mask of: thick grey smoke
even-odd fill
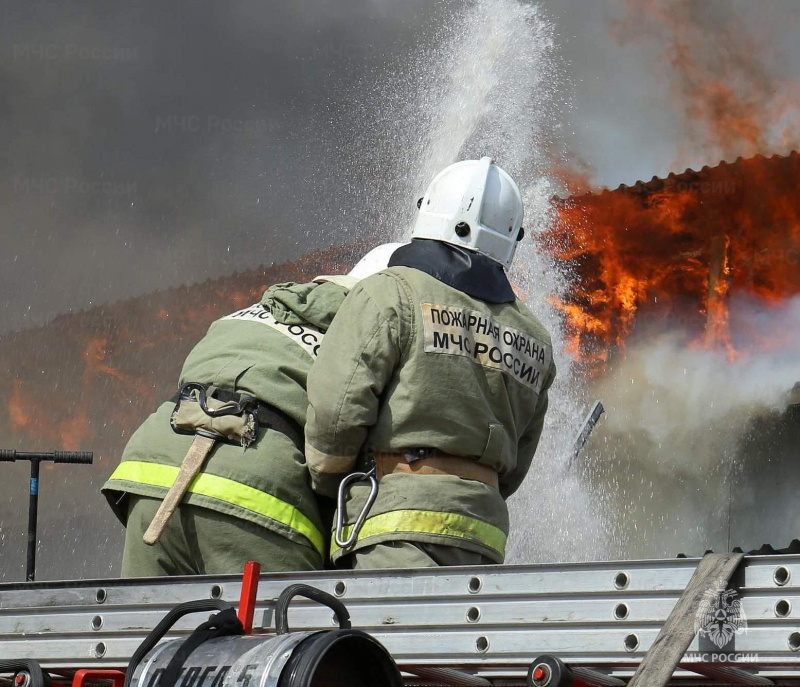
[[[0,6],[0,130],[4,154],[0,160],[0,286],[4,311],[0,332],[41,323],[60,313],[296,256],[335,243],[385,236],[407,226],[408,217],[387,215],[387,199],[412,210],[405,164],[422,146],[421,131],[428,129],[419,106],[431,93],[430,86],[457,76],[436,63],[438,46],[457,33],[472,0],[342,0],[323,3],[237,0],[221,5],[166,6],[162,3],[83,0],[32,2],[9,0]],[[669,173],[682,132],[670,106],[668,84],[652,77],[661,47],[638,43],[621,46],[610,38],[609,26],[625,12],[626,2],[588,3],[578,0],[547,0],[541,4],[556,24],[553,38],[569,65],[572,87],[562,81],[538,84],[575,97],[575,113],[550,113],[550,123],[595,170],[597,182],[612,185]],[[794,39],[795,2],[774,0],[767,8],[739,1],[722,4],[716,10],[740,15],[783,56],[780,77],[797,82],[800,45]],[[463,78],[480,82],[481,64],[477,60]],[[421,88],[419,100],[408,99],[408,84]],[[683,166],[717,162],[691,159]]]
[[[699,554],[710,548],[721,552],[737,545],[751,550],[767,542],[780,548],[797,536],[795,517],[761,517],[758,505],[778,497],[780,471],[787,467],[796,486],[798,448],[789,441],[787,432],[800,430],[795,420],[783,419],[794,383],[800,381],[800,364],[796,343],[800,335],[800,296],[772,310],[736,299],[731,305],[732,314],[743,326],[738,340],[740,353],[732,360],[726,352],[687,346],[681,333],[633,342],[609,375],[593,386],[592,393],[603,399],[607,411],[583,461],[583,470],[612,515],[613,548],[609,553],[619,556],[673,556],[680,552]],[[753,479],[760,472],[763,480]]]
[[[366,178],[352,178],[340,155],[343,150],[355,157],[369,151],[385,133],[363,125],[370,112],[381,106],[383,75],[400,71],[449,15],[453,2],[419,0],[397,3],[368,0],[328,3],[237,0],[231,3],[168,7],[152,1],[99,3],[88,0],[36,3],[13,0],[3,4],[0,119],[5,152],[0,163],[1,240],[0,281],[5,315],[0,331],[41,323],[54,314],[285,259],[364,235],[364,216],[359,210],[372,191]]]
[[[0,159],[0,285],[4,315],[0,333],[45,322],[57,314],[289,258],[334,244],[382,240],[407,233],[416,198],[433,171],[459,157],[490,153],[525,183],[529,231],[536,232],[548,223],[547,200],[555,188],[538,176],[548,155],[562,160],[564,140],[597,170],[597,182],[612,186],[670,172],[683,133],[671,107],[668,84],[652,76],[662,47],[637,43],[622,47],[610,39],[608,28],[624,12],[625,2],[588,3],[583,0],[545,0],[543,14],[533,2],[506,0],[341,0],[332,2],[251,0],[185,5],[114,0],[5,1],[0,8],[0,125],[4,154]],[[514,504],[518,535],[511,553],[514,560],[627,555],[661,528],[682,535],[694,527],[701,543],[709,496],[703,492],[683,508],[652,506],[651,495],[692,494],[697,466],[691,460],[672,491],[660,487],[667,465],[692,451],[663,453],[653,413],[641,413],[618,371],[607,399],[612,408],[636,407],[638,424],[602,425],[585,460],[567,472],[566,455],[584,405],[593,399],[563,360],[537,469]],[[794,34],[795,1],[756,3],[715,3],[716,11],[740,14],[787,56],[780,75],[797,81],[800,47]],[[525,245],[515,280],[554,334],[556,351],[563,350],[559,322],[547,299],[564,288],[564,276]],[[674,365],[684,364],[683,355],[664,345],[648,352]],[[671,404],[682,402],[659,378],[636,371],[634,376],[660,387]],[[718,161],[680,158],[678,168]],[[565,71],[549,60],[558,51],[569,65]],[[463,36],[480,38],[474,55]],[[716,430],[722,436],[729,415],[722,413]],[[715,399],[699,396],[697,410]],[[564,107],[574,93],[575,108]]]

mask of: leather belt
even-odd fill
[[[442,453],[416,459],[411,462],[407,460],[405,453],[375,453],[373,456],[376,468],[376,474],[378,481],[385,475],[398,473],[428,475],[449,475],[480,482],[499,490],[499,477],[497,472],[492,468],[479,463],[474,459]]]

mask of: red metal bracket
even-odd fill
[[[80,669],[73,675],[72,687],[83,687],[85,682],[89,681],[104,680],[109,680],[113,682],[113,687],[123,687],[125,680],[125,673],[119,670],[107,669]]]
[[[240,599],[238,613],[238,617],[244,628],[245,634],[252,634],[256,599],[261,568],[260,564],[252,561],[248,561],[245,566],[243,573]],[[113,687],[121,687],[117,685]]]

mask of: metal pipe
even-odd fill
[[[19,452],[15,450],[0,449],[0,462],[15,462],[19,460],[26,460],[30,462],[31,467],[29,489],[29,503],[27,541],[26,572],[26,581],[31,582],[35,581],[38,509],[38,502],[40,467],[41,461],[52,461],[56,463],[89,464],[93,463],[93,452],[62,451],[46,452]]]
[[[26,581],[33,582],[35,578],[37,536],[38,504],[38,490],[41,459],[37,458],[30,458],[30,465],[29,507],[28,518],[27,545],[26,576]]]

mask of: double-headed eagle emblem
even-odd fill
[[[716,647],[722,649],[738,634],[746,631],[746,618],[736,590],[708,590],[700,603],[695,622],[695,631],[701,635],[707,636]]]

